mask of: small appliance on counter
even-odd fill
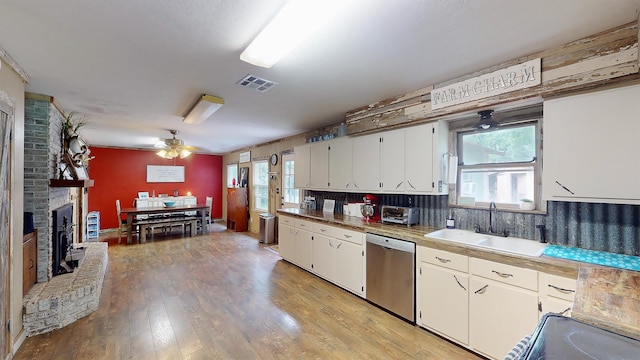
[[[363,198],[364,203],[361,208],[361,211],[364,218],[363,220],[367,222],[376,222],[380,220],[380,215],[378,198],[374,195],[370,194],[366,194]]]
[[[383,205],[381,211],[381,217],[382,223],[390,223],[406,225],[409,227],[412,225],[418,224],[420,220],[420,209],[411,207],[400,207]]]
[[[316,210],[316,202],[315,197],[309,196],[305,196],[303,201],[301,204],[301,209]]]

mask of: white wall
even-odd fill
[[[22,269],[23,209],[24,155],[24,102],[25,84],[20,76],[3,60],[0,70],[0,91],[13,103],[14,111],[14,126],[11,156],[12,160],[11,176],[11,197],[10,222],[11,226],[10,239],[10,271],[11,275],[10,282],[10,305],[11,335],[12,343],[16,342],[22,329]],[[5,311],[6,303],[0,302],[1,311]],[[17,350],[12,348],[11,352]]]

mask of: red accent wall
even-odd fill
[[[154,151],[91,147],[91,156],[96,157],[89,162],[89,177],[95,181],[94,186],[88,189],[89,199],[89,206],[88,211],[100,211],[100,229],[118,228],[115,200],[119,198],[122,208],[131,207],[139,191],[147,191],[151,197],[154,190],[156,195],[161,194],[168,194],[172,197],[174,189],[178,190],[180,196],[185,195],[189,191],[198,198],[198,203],[204,203],[206,196],[213,196],[212,218],[222,218],[222,156],[194,154],[185,159],[179,159],[169,160],[158,157]],[[185,183],[146,183],[146,165],[185,165]]]

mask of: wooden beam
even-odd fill
[[[427,87],[356,109],[346,114],[347,131],[349,135],[363,134],[389,127],[394,127],[435,120],[437,118],[457,113],[531,98],[556,96],[597,86],[630,80],[630,76],[639,78],[640,58],[639,52],[640,16],[637,22],[630,23],[577,40],[555,48],[512,60],[432,86]],[[435,110],[431,109],[430,90],[437,89],[527,61],[536,58],[542,58],[542,83],[537,86],[451,106]]]

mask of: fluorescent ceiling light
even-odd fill
[[[224,105],[224,99],[214,96],[204,94],[200,98],[184,119],[183,122],[189,124],[197,124],[201,123],[212,115],[216,111]]]
[[[240,56],[241,60],[257,66],[268,68],[272,66],[286,55],[301,42],[315,32],[318,28],[336,15],[350,1],[344,0],[290,0],[243,52]]]

